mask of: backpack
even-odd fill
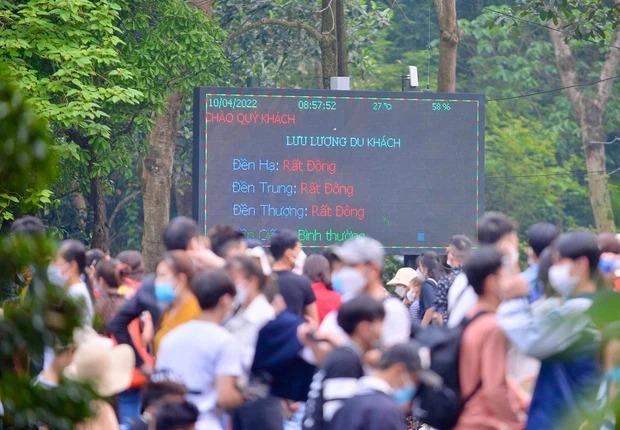
[[[438,430],[448,430],[456,426],[459,417],[465,405],[482,386],[482,382],[465,398],[461,398],[459,371],[459,356],[462,336],[465,329],[469,324],[487,312],[483,311],[477,313],[471,318],[463,320],[460,325],[451,328],[443,326],[431,326],[419,331],[414,338],[422,347],[426,347],[430,352],[430,369],[442,377],[443,383],[441,387],[433,387],[422,385],[418,394],[419,406],[414,412],[415,416],[422,422]]]

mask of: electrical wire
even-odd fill
[[[617,79],[620,75],[610,77],[601,79],[592,82],[582,83],[566,86],[555,88],[547,90],[540,90],[520,95],[498,98],[494,98],[488,99],[489,102],[493,101],[494,102],[502,101],[511,100],[528,97],[545,94],[561,91],[565,89],[580,87],[585,87],[595,85],[601,82]]]
[[[617,168],[608,173],[604,170],[594,171],[589,171],[577,172],[577,171],[561,173],[534,174],[514,175],[486,175],[485,178],[488,179],[510,179],[519,178],[542,177],[547,177],[570,176],[584,176],[590,174],[605,174],[609,177],[619,172],[620,168]]]
[[[557,28],[547,25],[516,16],[505,12],[499,11],[488,7],[484,9],[493,13],[504,16],[509,17],[515,20],[523,22],[553,31],[558,32],[566,36],[570,36],[570,34]],[[605,46],[611,48],[620,49],[620,47],[612,44],[608,44],[600,43],[590,39],[580,39],[581,41],[593,44],[600,46]]]

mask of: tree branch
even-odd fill
[[[137,197],[141,193],[138,191],[136,191],[130,194],[129,194],[119,201],[118,203],[112,212],[108,220],[108,225],[113,227],[113,223],[116,217],[120,210],[121,209],[131,201]]]
[[[282,19],[272,18],[264,18],[244,26],[230,34],[224,42],[224,49],[236,38],[254,29],[270,25],[281,26],[293,29],[303,30],[310,36],[318,42],[320,42],[323,38],[321,32],[305,22],[297,21],[290,21]]]
[[[583,95],[580,89],[574,86],[578,83],[577,78],[576,63],[572,52],[569,46],[566,42],[562,33],[558,31],[561,26],[552,24],[549,33],[552,42],[554,46],[554,50],[559,73],[562,82],[565,87],[573,86],[572,88],[567,88],[566,90],[578,118],[581,120],[584,112],[584,100]]]
[[[600,78],[602,80],[614,76],[620,64],[620,49],[609,47],[606,54],[605,60],[601,69]],[[614,80],[609,79],[604,81],[599,82],[597,89],[597,97],[596,102],[599,106],[600,110],[604,111],[614,83]],[[616,32],[612,46],[620,46],[620,27]],[[615,2],[620,6],[620,1]]]

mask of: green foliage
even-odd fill
[[[0,317],[0,396],[4,409],[3,422],[11,428],[31,428],[43,423],[54,429],[72,429],[74,423],[82,421],[90,415],[89,401],[94,398],[94,393],[88,386],[64,381],[55,390],[46,390],[32,385],[33,375],[28,372],[28,357],[41,363],[45,346],[67,345],[72,342],[74,328],[81,326],[81,306],[66,295],[64,290],[48,285],[45,272],[48,263],[55,250],[55,243],[46,236],[28,236],[14,234],[0,236],[0,301],[3,305]],[[49,193],[44,191],[52,174],[55,161],[45,126],[33,113],[14,86],[0,79],[0,155],[0,176],[4,195],[11,197],[28,191],[31,185],[39,190],[30,194],[25,198],[34,200],[49,199]],[[23,286],[28,286],[28,293],[20,301],[16,298]]]

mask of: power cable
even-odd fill
[[[512,96],[508,97],[496,98],[488,99],[489,102],[493,101],[495,102],[522,98],[551,93],[560,91],[566,89],[580,87],[585,87],[595,85],[601,82],[617,79],[620,75],[610,77],[601,79],[592,82],[582,83],[566,86],[555,88],[547,90],[540,90],[520,95]]]

